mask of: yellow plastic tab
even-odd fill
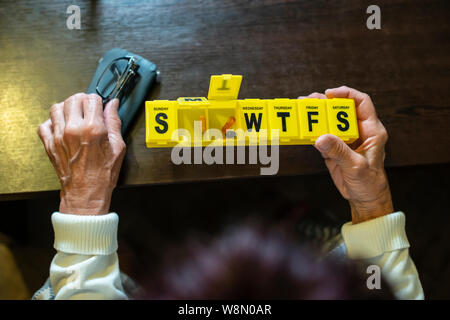
[[[272,130],[278,130],[278,135],[281,142],[292,142],[299,139],[299,128],[297,106],[296,100],[290,99],[274,99],[272,100],[266,100],[267,104],[268,111],[269,117],[269,124],[271,131],[269,134],[273,132]]]
[[[155,101],[146,101],[146,141],[147,147],[167,147],[175,145],[177,141],[171,141],[172,133],[178,127],[176,110],[177,110],[177,101],[159,100]]]
[[[329,133],[340,137],[340,138],[348,143],[355,141],[359,137],[358,130],[357,119],[354,101],[353,99],[333,98],[335,99],[326,99],[329,130]]]
[[[310,98],[306,99],[297,99],[298,111],[300,115],[300,133],[301,139],[305,140],[309,140],[313,142],[320,136],[324,134],[328,133],[327,115],[325,99],[319,99]]]
[[[313,144],[319,136],[329,133],[337,136],[349,144],[359,137],[355,105],[354,100],[337,98],[333,99],[237,99],[241,82],[243,76],[227,75],[211,76],[208,98],[202,97],[180,97],[175,101],[159,100],[146,102],[146,141],[147,147],[170,147],[176,145],[187,146],[230,145],[246,145],[279,143],[281,145]]]
[[[222,74],[224,75],[215,75],[211,76],[208,98],[210,100],[232,100],[237,99],[242,79],[242,76],[240,75]]]

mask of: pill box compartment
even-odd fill
[[[179,132],[178,136],[180,143],[184,142],[188,145],[193,145],[202,144],[202,140],[208,140],[205,134],[204,134],[208,128],[208,109],[204,106],[178,106],[178,126]],[[195,132],[195,125],[197,125],[197,132]]]
[[[208,112],[209,116],[208,129],[216,129],[214,130],[210,130],[210,134],[209,138],[213,141],[215,140],[220,143],[219,139],[220,137],[225,145],[227,139],[236,139],[235,130],[239,128],[238,123],[238,117],[236,105],[236,100],[230,101],[210,101],[210,104]]]

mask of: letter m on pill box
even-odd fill
[[[347,143],[351,143],[359,137],[356,113],[354,100],[341,98],[325,99],[290,99],[286,98],[264,99],[237,99],[242,79],[240,75],[223,74],[211,76],[208,98],[204,97],[181,97],[174,101],[166,100],[146,101],[146,145],[150,148],[171,147],[176,145],[195,146],[243,144],[248,145],[251,136],[258,137],[257,144],[271,144],[275,141],[281,145],[296,145],[313,144],[319,136],[329,133],[337,136]]]

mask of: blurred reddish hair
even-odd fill
[[[319,261],[318,257],[308,249],[300,247],[294,242],[290,241],[278,233],[264,231],[255,227],[247,227],[232,228],[208,244],[190,241],[182,247],[171,251],[157,276],[147,281],[147,294],[137,298],[150,299],[390,299],[394,298],[388,285],[383,281],[381,290],[369,290],[366,285],[367,275],[364,268],[350,262],[344,263],[330,258]]]

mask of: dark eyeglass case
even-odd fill
[[[136,62],[139,66],[136,79],[133,86],[120,98],[119,115],[122,122],[122,135],[125,135],[128,129],[130,124],[152,88],[159,79],[159,72],[155,64],[145,59],[140,56],[120,48],[114,48],[105,53],[103,57],[99,61],[96,71],[87,90],[87,93],[97,93],[96,88],[98,82],[103,72],[110,64],[115,59],[127,56],[134,56],[137,60]]]

